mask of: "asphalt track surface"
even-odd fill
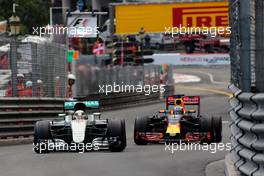
[[[165,144],[156,145],[138,146],[133,143],[133,127],[135,117],[143,115],[152,114],[158,110],[164,108],[164,103],[156,103],[143,106],[111,111],[103,113],[103,117],[108,117],[126,120],[127,134],[128,145],[124,152],[118,153],[113,153],[106,151],[80,153],[68,152],[59,152],[39,155],[34,153],[31,145],[21,145],[0,147],[0,176],[82,176],[86,175],[91,176],[161,176],[165,175],[180,176],[204,176],[206,164],[222,159],[228,151],[219,151],[212,153],[209,151],[198,150],[174,151],[174,154],[170,150],[165,151]],[[185,93],[195,95],[201,95],[201,107],[202,114],[209,115],[221,115],[224,121],[223,126],[223,143],[229,142],[230,131],[228,125],[229,118],[228,113],[229,108],[227,96],[223,94],[213,91],[216,89],[226,91],[226,85],[214,85],[208,76],[206,76],[207,71],[217,72],[208,68],[208,70],[202,70],[202,73],[196,72],[198,76],[202,77],[203,82],[196,84],[192,84],[176,85],[176,93]],[[220,81],[228,81],[228,74],[219,76],[217,73],[215,80]],[[228,73],[228,68],[217,68]],[[204,86],[208,91],[198,89]],[[177,70],[181,73],[188,69],[182,70]]]

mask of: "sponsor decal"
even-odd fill
[[[81,103],[86,104],[84,105],[88,108],[98,108],[99,106],[99,101],[85,101],[81,102],[78,103]],[[75,101],[71,101],[67,102],[64,102],[64,108],[67,109],[74,109],[74,106],[79,102]]]
[[[176,27],[184,26],[189,27],[227,27],[228,25],[228,6],[224,6],[220,5],[222,6],[212,6],[188,7],[174,8],[172,9],[173,19],[173,26]]]

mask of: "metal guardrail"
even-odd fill
[[[58,114],[63,112],[63,103],[66,99],[58,98],[19,98],[12,97],[8,98],[0,98],[0,139],[24,137],[25,138],[32,136],[35,122],[41,120],[52,120],[59,119]],[[107,95],[103,94],[92,94],[82,99],[96,99],[100,100],[102,110],[106,110],[122,108],[130,106],[159,100],[160,96],[160,93],[153,93],[149,95],[145,95],[144,93],[122,93],[115,93]],[[164,95],[169,94],[173,94],[173,86],[165,86],[166,91]]]
[[[264,93],[260,93],[256,94],[243,92],[239,89],[232,84],[229,88],[235,96],[229,100],[231,107],[230,115],[232,122],[230,126],[232,135],[231,136],[232,149],[231,152],[232,159],[236,168],[241,172],[246,175],[251,176],[264,176]]]
[[[22,137],[28,137],[32,135],[35,122],[39,120],[45,120],[54,119],[57,115],[59,113],[63,112],[63,105],[64,99],[50,98],[16,98],[11,97],[9,98],[0,98],[0,138],[3,139],[10,137],[14,137],[13,138],[21,136]]]

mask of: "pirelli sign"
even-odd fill
[[[172,9],[173,13],[173,27],[187,26],[190,27],[204,27],[202,26],[209,27],[221,27],[228,26],[228,10],[227,6],[201,6],[199,7],[190,7],[174,8]]]
[[[228,6],[228,2],[224,1],[225,2],[196,2],[174,3],[164,3],[140,4],[116,5],[115,9],[116,27],[116,34],[128,34],[137,33],[142,26],[146,32],[164,32],[164,29],[169,27],[173,28],[174,27],[229,27]]]

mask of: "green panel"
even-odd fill
[[[98,108],[99,106],[99,101],[84,101],[83,103],[85,104],[87,108]]]
[[[67,60],[70,64],[73,60],[74,50],[68,50],[67,53]]]
[[[64,109],[71,110],[71,109],[73,110],[76,103],[81,103],[85,104],[86,108],[99,108],[99,101],[85,101],[81,102],[75,101],[67,101],[69,102],[64,102]]]

